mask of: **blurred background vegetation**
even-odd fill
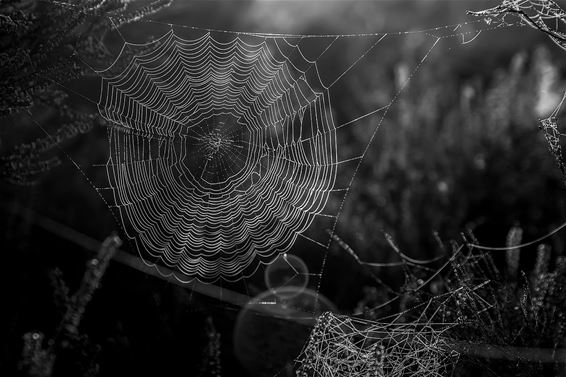
[[[538,120],[552,112],[562,96],[565,85],[566,54],[540,33],[526,28],[512,28],[481,33],[472,43],[445,48],[430,56],[385,119],[353,185],[337,228],[339,236],[366,262],[387,262],[399,260],[383,233],[389,233],[403,252],[421,260],[440,254],[437,235],[445,245],[470,229],[483,245],[504,245],[509,228],[520,226],[526,241],[551,231],[565,219],[564,183],[538,126]],[[51,73],[53,79],[65,81],[66,86],[96,99],[97,78],[81,78],[82,67],[65,48],[70,47],[92,53],[90,61],[104,66],[104,59],[117,54],[121,43],[111,25],[95,25],[96,39],[87,40],[85,29],[54,48],[63,50],[44,51],[46,40],[39,46],[30,46],[32,66],[8,64],[2,66],[2,82],[15,81],[2,87],[2,98],[14,98],[8,87],[30,89],[4,108],[0,131],[2,258],[1,285],[4,319],[0,326],[0,375],[21,375],[22,335],[36,330],[50,337],[60,320],[54,276],[62,276],[71,291],[78,289],[90,253],[35,226],[33,214],[26,214],[21,208],[30,208],[95,239],[104,240],[118,225],[90,182],[104,182],[104,170],[93,165],[105,163],[107,156],[106,132],[96,118],[96,107],[70,91],[41,80]],[[81,364],[55,368],[55,374],[140,375],[166,375],[185,369],[185,375],[215,374],[221,362],[223,375],[246,375],[232,353],[232,331],[240,308],[204,297],[117,264],[111,264],[83,319],[81,331],[88,339],[80,343],[83,356],[70,356]],[[115,13],[117,20],[128,20],[147,15],[156,20],[201,27],[258,32],[325,33],[351,33],[416,30],[471,20],[465,12],[497,5],[496,1],[420,1],[178,1],[161,10],[162,3],[134,12]],[[412,65],[423,55],[423,46],[409,38],[404,44],[389,45],[358,69],[332,101],[341,119],[349,119],[377,98],[390,98]],[[320,291],[342,312],[350,315],[361,303],[376,300],[374,280],[338,244],[332,244]],[[47,24],[23,33],[2,34],[3,53],[11,53],[6,47],[27,39],[36,44],[43,29],[56,26],[63,39],[71,37],[53,15],[52,4],[30,1],[3,2],[3,13],[13,16],[18,8],[44,18]],[[372,128],[369,122],[354,128],[340,145],[342,153],[354,155],[366,144]],[[69,124],[74,126],[59,139],[46,141],[47,147],[38,149],[28,145],[40,145],[45,135],[25,112],[26,108],[52,134]],[[404,272],[395,268],[373,268],[373,273],[396,288],[403,284]],[[138,31],[139,24],[125,22],[121,30],[126,40],[142,42],[148,33]],[[336,65],[348,58],[348,52],[362,50],[366,41],[355,40],[346,52],[335,51]],[[547,240],[554,258],[564,254],[563,236]],[[265,289],[262,278],[253,277],[248,283],[250,293],[258,294]],[[69,58],[53,69],[50,61],[41,61],[44,52]],[[524,248],[521,262],[526,269],[535,262],[536,252]],[[89,19],[97,20],[104,9],[88,14]],[[97,48],[96,38],[104,38],[104,51]],[[309,263],[309,250],[296,251]],[[504,255],[494,255],[495,263],[504,264]],[[68,154],[84,174],[64,156]],[[57,17],[74,14],[57,11]]]

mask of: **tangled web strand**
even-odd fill
[[[318,318],[317,324],[313,330],[309,341],[303,350],[298,360],[297,376],[304,377],[310,376],[323,377],[347,376],[351,377],[380,376],[442,376],[447,364],[447,360],[453,356],[449,350],[447,341],[442,335],[444,329],[436,329],[429,324],[376,322],[326,312]]]

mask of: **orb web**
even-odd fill
[[[156,267],[162,275],[173,275],[177,280],[211,282],[219,280],[236,281],[252,275],[261,264],[272,263],[277,255],[289,252],[299,238],[322,248],[320,271],[310,274],[320,280],[332,237],[319,241],[322,232],[308,231],[315,220],[331,222],[316,229],[328,229],[332,235],[360,166],[387,114],[411,79],[442,39],[460,41],[480,32],[450,25],[416,32],[354,34],[267,34],[218,30],[148,21],[152,25],[166,25],[170,30],[149,43],[137,44],[129,42],[120,34],[124,44],[113,64],[103,71],[94,70],[102,80],[97,108],[108,124],[109,157],[105,165],[108,185],[100,188],[115,211],[126,237],[130,239],[146,264]],[[352,91],[345,82],[362,74],[356,72],[361,64],[368,70],[373,62],[384,57],[375,46],[398,43],[399,38],[422,44],[420,59],[415,59],[411,70],[384,96],[369,99],[369,110],[363,106],[335,122],[330,95]],[[363,138],[362,148],[338,148],[338,139],[349,140]],[[351,40],[363,39],[353,56],[341,56]],[[355,132],[349,129],[360,124],[370,125],[370,130]],[[318,64],[325,52],[326,66]],[[184,38],[186,30],[192,37]]]
[[[337,145],[329,95],[312,63],[301,54],[288,54],[289,44],[283,39],[264,39],[258,43],[251,43],[236,35],[224,40],[207,33],[195,39],[182,39],[172,30],[156,41],[145,45],[126,44],[121,53],[128,49],[143,49],[143,54],[135,54],[122,70],[117,63],[99,74],[103,76],[98,111],[109,123],[109,158],[106,171],[125,232],[133,241],[146,262],[172,268],[184,278],[211,281],[219,279],[236,280],[253,272],[260,263],[267,263],[277,254],[288,251],[299,233],[304,232],[325,206],[336,179]]]

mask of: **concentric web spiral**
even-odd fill
[[[285,55],[290,46],[282,39],[272,39],[253,44],[236,37],[223,41],[207,33],[195,39],[183,39],[171,31],[151,44],[144,46],[146,53],[135,56],[120,73],[113,75],[111,69],[102,72],[102,89],[98,107],[102,116],[112,124],[109,130],[110,157],[107,166],[107,172],[125,229],[143,255],[175,269],[183,275],[205,281],[236,279],[255,270],[260,262],[266,263],[292,246],[296,237],[308,228],[315,216],[321,213],[335,184],[337,156],[336,136],[328,92],[320,80],[316,67],[301,54],[294,54],[293,59]]]

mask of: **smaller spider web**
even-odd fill
[[[450,375],[462,355],[478,354],[483,344],[474,342],[473,338],[462,339],[462,329],[493,322],[493,305],[488,297],[496,272],[488,255],[470,248],[465,252],[462,246],[455,246],[452,254],[440,268],[432,269],[424,265],[404,264],[405,287],[390,300],[370,309],[367,313],[352,316],[327,312],[319,316],[307,342],[296,360],[297,376],[308,376],[441,376]],[[431,294],[422,289],[445,269],[443,279],[447,285],[444,293]],[[405,301],[398,310],[385,308],[394,301]],[[428,276],[426,281],[421,280],[418,276]]]
[[[297,375],[302,377],[311,376],[404,376],[409,374],[415,376],[443,376],[448,365],[459,355],[451,350],[449,338],[445,334],[450,328],[455,327],[455,323],[434,323],[429,321],[400,323],[388,321],[373,321],[360,318],[326,312],[319,317],[307,343],[297,360]]]

